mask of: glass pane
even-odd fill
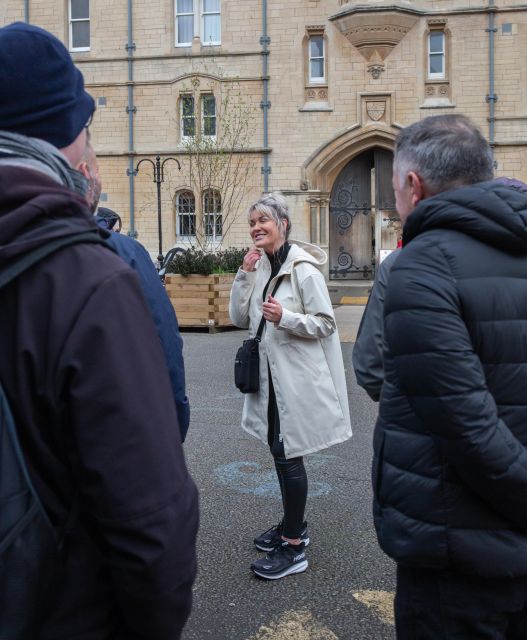
[[[193,38],[194,33],[193,20],[193,15],[186,16],[180,16],[177,18],[178,24],[177,23],[178,35],[178,44],[191,43]]]
[[[182,112],[184,117],[194,116],[194,98],[191,96],[184,96],[182,99]]]
[[[193,222],[195,216],[185,215],[180,217],[180,227],[179,231],[180,235],[186,236],[190,235],[194,235],[194,226]]]
[[[317,59],[315,60],[311,60],[310,66],[311,70],[311,79],[324,78],[324,63],[323,59]]]
[[[214,96],[204,96],[202,99],[203,108],[203,112],[204,116],[215,116],[215,110],[216,102]]]
[[[216,232],[216,237],[218,237],[222,235],[222,219],[221,215],[217,216],[216,217],[216,223],[215,228],[216,226],[215,234]]]
[[[203,11],[206,12],[220,12],[220,0],[203,0]]]
[[[210,193],[211,192],[207,191],[204,193],[203,200],[203,209],[205,214],[207,214],[211,213],[211,202]]]
[[[193,11],[193,0],[177,0],[177,13],[192,13]]]
[[[72,23],[72,42],[71,44],[72,48],[88,48],[90,45],[90,25],[88,21],[81,22],[76,22]]]
[[[183,136],[186,137],[191,137],[195,135],[195,118],[193,117],[188,117],[183,119]]]
[[[203,127],[204,129],[203,134],[206,136],[215,136],[216,134],[216,119],[213,117],[205,117],[203,123]]]
[[[193,194],[189,192],[184,192],[178,196],[178,213],[194,213],[195,209],[195,200]]]
[[[89,0],[71,0],[71,19],[89,19]]]
[[[323,36],[314,36],[310,38],[310,57],[323,57]]]
[[[430,56],[430,74],[443,74],[443,54],[434,54]]]
[[[441,32],[433,32],[429,34],[430,52],[433,53],[443,53],[443,48],[444,34]]]
[[[204,15],[204,28],[203,41],[204,43],[215,42],[220,42],[221,38],[221,23],[219,15]]]

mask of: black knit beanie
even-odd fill
[[[83,74],[75,67],[67,49],[55,36],[37,26],[16,22],[0,29],[0,115],[0,129],[41,139],[59,148],[67,147],[75,140],[95,110],[94,100],[84,89]]]

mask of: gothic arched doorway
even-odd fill
[[[367,150],[352,159],[342,170],[336,179],[331,192],[329,230],[329,279],[372,279],[381,249],[395,249],[399,229],[396,220],[394,195],[392,185],[392,171],[393,155],[391,151],[376,147]]]

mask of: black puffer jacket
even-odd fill
[[[386,373],[374,439],[374,515],[379,541],[384,551],[400,563],[423,568],[447,568],[462,573],[491,577],[527,576],[527,195],[491,182],[446,192],[421,202],[405,223],[403,251],[392,269],[385,303]]]

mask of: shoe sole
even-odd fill
[[[251,567],[252,571],[259,577],[263,579],[271,580],[275,580],[280,579],[289,575],[300,573],[305,571],[308,567],[308,562],[309,561],[305,560],[285,570],[279,574],[275,574],[271,575],[269,574],[261,573],[257,570]]]
[[[274,546],[269,545],[265,546],[254,543],[256,548],[261,551],[267,552],[271,551],[275,548],[275,544]],[[304,542],[305,547],[307,547],[310,543],[310,539],[309,537],[301,540]]]

